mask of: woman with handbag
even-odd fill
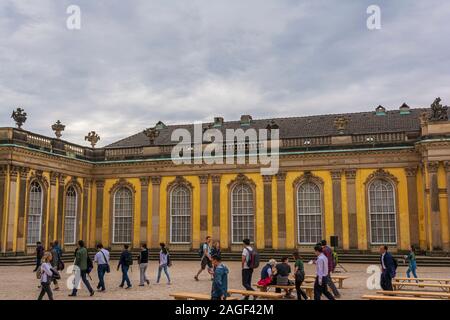
[[[47,294],[49,299],[49,300],[53,300],[53,295],[50,284],[51,284],[53,275],[51,262],[52,260],[52,254],[49,252],[45,252],[43,257],[42,259],[42,263],[40,267],[40,271],[41,275],[40,277],[41,287],[41,291],[39,295],[38,300],[42,300],[45,294]]]
[[[102,244],[100,242],[96,247],[98,251],[95,256],[94,258],[94,262],[97,263],[97,272],[99,280],[99,282],[97,286],[97,290],[100,292],[104,292],[106,290],[104,278],[105,274],[110,272],[110,268],[109,263],[110,255],[108,250],[104,249]]]
[[[159,264],[157,280],[157,284],[159,284],[160,279],[161,275],[161,273],[163,270],[167,278],[168,282],[167,284],[170,285],[171,283],[170,276],[167,268],[171,266],[170,255],[166,247],[165,243],[160,243],[160,248],[161,248],[159,256]]]
[[[60,260],[59,252],[58,251],[54,242],[50,244],[50,252],[52,256],[51,265],[55,270],[59,270]],[[55,287],[54,288],[55,292],[59,290],[59,287],[58,282],[56,278],[53,278],[52,281]]]

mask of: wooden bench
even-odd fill
[[[179,292],[177,293],[173,293],[169,295],[174,298],[176,300],[211,300],[211,296],[206,294],[195,293],[183,292]],[[238,298],[236,297],[228,297],[227,300],[238,300]]]
[[[430,288],[438,288],[445,292],[450,292],[450,284],[430,283],[421,282],[417,283],[418,282],[407,282],[393,281],[392,284],[394,291],[396,291],[400,290],[404,287],[409,287]]]
[[[433,299],[410,297],[393,296],[377,295],[364,295],[363,294],[362,299],[371,300],[440,300],[438,299]]]
[[[272,299],[279,300],[277,299],[281,299],[286,295],[283,293],[263,292],[259,291],[253,291],[234,289],[229,289],[227,294],[238,294],[243,296],[246,297],[252,296],[256,298]]]
[[[389,291],[383,290],[385,291],[377,291],[377,294],[380,294],[390,296],[405,296],[424,297],[432,297],[437,298],[450,299],[450,293],[439,292],[419,291]]]
[[[338,275],[332,274],[331,279],[332,277],[333,282],[338,283],[338,287],[339,289],[343,289],[343,281],[349,278],[349,276]],[[316,277],[315,275],[306,275],[305,278],[305,282],[310,283],[314,282]]]
[[[287,290],[289,291],[294,290],[296,289],[295,285],[273,285],[263,286],[256,284],[254,285],[262,292],[267,292],[272,288],[277,289]],[[306,286],[302,285],[301,287],[305,292],[308,297],[312,300],[314,297],[314,287],[312,286]]]
[[[414,281],[423,282],[436,282],[440,284],[450,284],[450,279],[442,278],[414,278],[400,277],[396,277],[392,280],[394,281],[401,282],[410,282]]]

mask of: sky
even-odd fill
[[[450,105],[450,1],[442,0],[357,0],[263,0],[52,0],[0,0],[0,127],[13,127],[15,122],[10,118],[13,109],[22,106],[29,115],[24,129],[49,136],[54,136],[50,126],[60,119],[66,126],[62,139],[85,145],[84,136],[93,129],[101,136],[100,147],[154,126],[160,120],[167,124],[179,124],[197,121],[211,122],[217,115],[229,120],[238,120],[242,114],[250,114],[254,119],[366,111],[374,110],[376,106],[383,105],[389,110],[397,109],[404,102],[413,107],[428,107],[439,95],[444,105]],[[374,4],[381,8],[381,29],[371,30],[367,29],[368,6]],[[81,9],[80,29],[67,29],[67,7],[75,4]]]

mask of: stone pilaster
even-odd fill
[[[358,249],[358,240],[357,217],[356,194],[355,178],[356,180],[356,169],[349,169],[345,171],[346,178],[347,184],[347,196],[348,218],[349,242],[349,249]]]
[[[50,212],[48,230],[48,235],[49,239],[53,240],[57,240],[55,238],[56,234],[55,229],[55,223],[57,207],[56,201],[56,197],[57,183],[58,173],[52,172],[50,172],[50,179],[49,194],[50,208]],[[60,241],[63,239],[59,239]]]
[[[431,237],[432,243],[431,250],[442,250],[442,237],[441,224],[440,213],[439,196],[438,179],[437,174],[439,166],[439,162],[427,162],[427,168],[429,180],[430,192],[430,206],[431,210],[430,214],[431,218]]]
[[[408,201],[409,214],[410,236],[410,241],[411,245],[413,245],[418,248],[419,246],[419,224],[418,207],[418,203],[417,192],[418,194],[416,179],[417,171],[417,167],[405,167],[405,172],[407,179]]]
[[[214,175],[211,177],[212,181],[212,195],[213,213],[212,211],[213,219],[212,217],[213,223],[213,231],[212,236],[214,240],[220,240],[220,200],[221,202],[220,195],[220,186],[221,176],[219,175]]]
[[[148,203],[149,197],[148,199],[149,188],[150,178],[148,177],[142,177],[140,178],[141,186],[141,211],[140,232],[140,242],[143,243],[147,243],[147,236],[148,216]]]
[[[450,236],[450,161],[445,161],[444,164],[445,169],[446,173],[446,177],[447,195],[447,204],[448,204],[447,208],[448,222],[449,220],[448,226],[449,224],[449,228],[448,232]],[[446,248],[446,250],[449,250],[449,248]]]
[[[281,172],[276,175],[277,183],[277,209],[278,231],[278,245],[279,249],[286,249],[286,203],[285,190],[286,172]]]
[[[272,241],[273,243],[272,236],[272,185],[273,175],[263,175],[264,189],[264,245],[266,249],[271,249],[273,246]]]
[[[159,236],[160,214],[160,194],[161,176],[151,176],[152,190],[152,223],[151,244],[151,248],[159,248]]]
[[[87,243],[90,243],[89,234],[89,230],[90,226],[88,217],[90,217],[90,211],[91,206],[90,205],[90,198],[92,183],[92,179],[86,178],[84,178],[83,183],[83,188],[82,192],[83,200],[83,207],[81,215],[82,232],[81,235],[82,239]]]
[[[103,208],[104,192],[105,180],[103,179],[98,179],[95,181],[96,185],[96,192],[97,196],[96,198],[95,231],[95,237],[94,241],[95,243],[102,242],[102,236],[103,214]]]
[[[4,244],[4,237],[3,237],[5,230],[4,212],[7,206],[6,203],[6,187],[7,169],[7,165],[0,165],[0,250],[4,251],[3,250]]]
[[[56,239],[61,242],[62,242],[63,227],[64,220],[63,222],[64,216],[64,210],[65,186],[65,182],[66,176],[62,174],[58,174],[58,196],[57,217],[56,222],[57,220],[57,226]]]
[[[25,237],[26,231],[26,227],[25,223],[26,219],[26,213],[27,189],[27,179],[30,168],[20,167],[19,172],[19,201],[18,206],[19,208],[18,213],[17,236],[17,247],[15,251],[25,253],[26,251],[26,242]],[[46,207],[42,208],[43,213],[42,218],[43,225],[45,225],[45,217]],[[42,243],[45,245],[45,228],[43,228],[44,231],[41,236]],[[42,191],[45,192],[45,190]]]
[[[6,214],[6,242],[2,251],[8,254],[13,252],[14,238],[15,218],[15,214],[18,204],[16,201],[17,195],[17,187],[19,172],[19,168],[14,166],[9,166],[9,175],[10,179],[9,184],[9,193],[7,201],[8,201],[8,211],[4,214]]]
[[[206,238],[207,234],[208,224],[208,184],[209,176],[207,175],[201,175],[199,176],[200,184],[200,241],[202,241]]]
[[[341,172],[342,171],[338,170],[331,171],[332,183],[333,201],[334,223],[334,235],[338,237],[338,248],[342,248],[343,240],[343,235],[342,212],[342,208],[341,185]]]

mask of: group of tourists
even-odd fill
[[[110,263],[110,253],[100,242],[96,247],[97,251],[92,262],[83,240],[79,240],[75,252],[74,267],[73,272],[75,276],[72,284],[73,288],[70,297],[76,297],[81,281],[92,297],[95,293],[88,278],[92,279],[90,275],[94,267],[94,263],[97,264],[97,273],[98,277],[97,292],[106,292],[105,275],[111,272]],[[59,290],[58,281],[61,277],[60,273],[64,268],[64,264],[62,260],[62,251],[56,240],[50,245],[50,249],[47,252],[39,241],[36,245],[36,266],[33,272],[36,272],[41,290],[38,299],[42,300],[46,293],[50,301],[53,300],[53,292],[51,286],[53,282],[55,291]],[[132,288],[132,284],[130,279],[128,273],[133,264],[134,260],[128,245],[124,245],[120,257],[117,267],[117,271],[121,270],[122,274],[122,278],[119,287],[127,289]],[[140,281],[139,286],[150,285],[150,281],[147,275],[147,271],[149,259],[149,251],[146,244],[141,244],[140,252],[136,259],[139,267],[140,277]],[[167,278],[168,284],[171,284],[170,277],[168,269],[171,265],[170,253],[166,247],[165,243],[160,243],[159,262],[156,284],[160,282],[161,274],[163,270]]]
[[[291,286],[295,286],[298,300],[309,300],[302,287],[305,277],[304,261],[296,250],[291,256],[282,257],[280,263],[271,258],[262,268],[257,286],[264,288],[277,285],[276,292],[281,292],[281,287],[286,286],[286,297],[293,299]],[[88,278],[96,263],[98,280],[97,288],[98,292],[106,292],[105,275],[111,272],[110,263],[110,253],[100,242],[96,247],[97,251],[92,262],[83,240],[79,240],[75,252],[73,289],[69,296],[73,297],[77,296],[78,289],[81,281],[89,292],[90,296],[95,295]],[[220,246],[219,242],[214,242],[209,235],[199,247],[200,268],[194,278],[197,282],[201,273],[206,270],[212,280],[211,299],[216,300],[226,300],[228,289],[228,276],[230,272],[228,268],[222,261]],[[63,270],[62,251],[56,239],[47,252],[39,241],[36,246],[36,266],[34,270],[40,282],[39,286],[41,290],[38,299],[42,300],[46,293],[49,299],[53,301],[52,283],[55,291],[59,290],[58,281],[61,277],[59,272]],[[322,295],[331,300],[339,298],[340,294],[333,281],[332,276],[337,264],[335,252],[327,244],[326,240],[322,240],[314,248],[316,258],[307,263],[315,265],[314,300],[320,300]],[[244,239],[241,263],[242,286],[249,291],[255,290],[252,286],[253,271],[259,267],[259,254],[256,249],[252,247],[250,239]],[[381,246],[379,250],[382,269],[380,283],[383,290],[393,290],[392,280],[396,275],[398,263],[388,250],[388,246]],[[134,260],[128,245],[124,244],[117,267],[117,271],[121,270],[122,278],[119,287],[127,289],[133,288],[128,274]],[[139,286],[151,285],[147,274],[149,259],[149,251],[146,244],[141,244],[139,255],[136,258],[139,268],[140,277]],[[170,254],[164,243],[160,243],[159,261],[156,284],[160,282],[162,272],[166,274],[167,284],[171,284],[169,269],[172,265]],[[412,245],[408,254],[403,257],[408,263],[407,278],[412,274],[417,279],[415,249]],[[293,258],[294,266],[292,270],[289,258]]]

